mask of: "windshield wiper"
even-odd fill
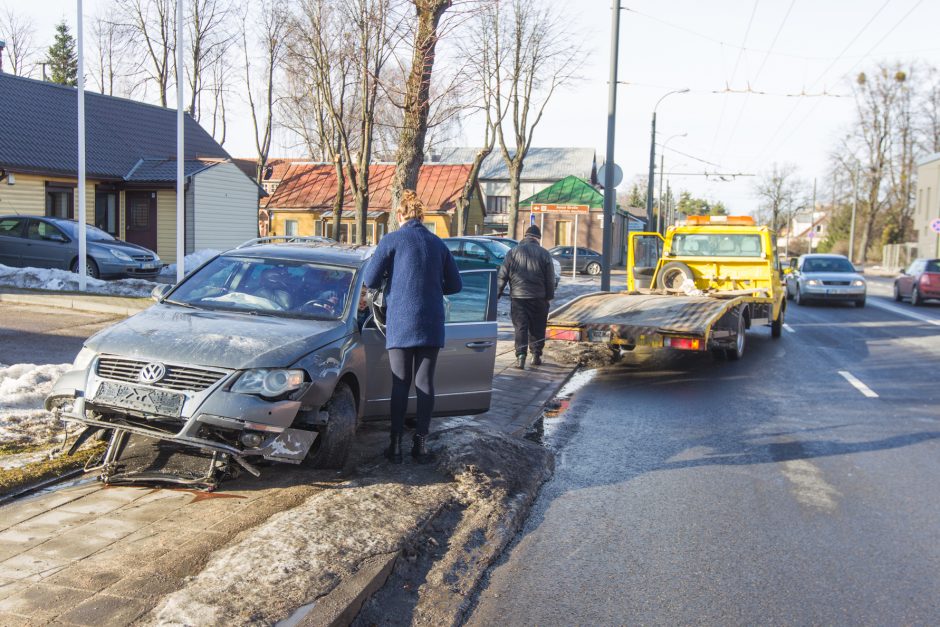
[[[189,303],[185,303],[173,300],[167,300],[162,301],[165,303],[171,304],[187,308],[194,309],[202,309],[196,306]]]

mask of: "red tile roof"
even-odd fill
[[[265,208],[272,209],[311,209],[332,210],[337,184],[335,168],[332,164],[295,163],[291,164],[274,194],[269,198]],[[450,165],[428,164],[421,167],[416,191],[430,212],[453,212],[471,170],[469,165]],[[391,199],[390,189],[395,165],[371,165],[370,170],[369,186],[370,190],[369,210],[389,211]],[[344,208],[349,209],[354,208],[354,199],[347,179],[344,191]]]

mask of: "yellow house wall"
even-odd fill
[[[302,236],[315,236],[315,222],[318,221],[320,214],[313,213],[308,211],[289,212],[275,211],[272,216],[271,229],[270,235],[280,235],[282,236],[286,234],[286,220],[296,220],[298,224],[298,230],[297,235]]]
[[[434,232],[441,238],[451,237],[451,227],[452,217],[448,215],[427,215],[424,219],[425,226],[433,224],[435,227]]]
[[[157,254],[164,263],[176,263],[177,259],[176,238],[176,195],[175,190],[157,190],[157,247]]]
[[[14,172],[15,180],[15,185],[8,185],[7,180],[0,181],[0,214],[15,214],[41,216],[45,215],[46,202],[45,183],[62,183],[76,187],[75,193],[77,194],[76,179],[20,174]],[[101,182],[91,179],[86,179],[86,222],[93,224],[94,220],[95,185]],[[76,199],[75,214],[77,218],[79,206]]]

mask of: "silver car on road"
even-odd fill
[[[795,300],[799,306],[812,301],[843,302],[853,302],[856,307],[865,307],[867,283],[846,256],[833,254],[806,254],[791,262],[791,271],[786,276],[787,298]]]
[[[343,465],[359,421],[388,418],[392,383],[384,337],[368,304],[361,274],[373,249],[297,242],[252,244],[219,255],[186,277],[178,286],[155,288],[156,305],[87,339],[71,370],[58,379],[45,407],[90,428],[85,433],[110,429],[117,437],[130,433],[196,447],[234,461],[253,472],[252,457],[333,469]],[[490,406],[497,331],[494,270],[462,271],[463,291],[446,298],[446,345],[438,356],[435,415],[466,415],[486,412]]]

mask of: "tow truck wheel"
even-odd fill
[[[337,469],[342,468],[346,460],[355,433],[357,417],[356,405],[353,393],[347,384],[339,383],[335,389],[333,395],[324,408],[329,414],[329,419],[325,426],[318,428],[318,435],[303,461],[303,465],[311,468],[324,469]]]
[[[784,323],[785,307],[781,305],[780,312],[777,319],[771,321],[771,334],[772,338],[777,338],[781,337],[783,325]]]
[[[673,261],[665,264],[657,275],[657,287],[660,289],[667,289],[678,290],[683,283],[687,280],[694,281],[694,275],[688,265],[681,262]]]
[[[738,327],[735,339],[735,344],[733,348],[726,349],[726,356],[729,361],[736,361],[742,358],[745,350],[746,334],[746,329],[745,320],[743,314],[739,312],[738,319]]]

